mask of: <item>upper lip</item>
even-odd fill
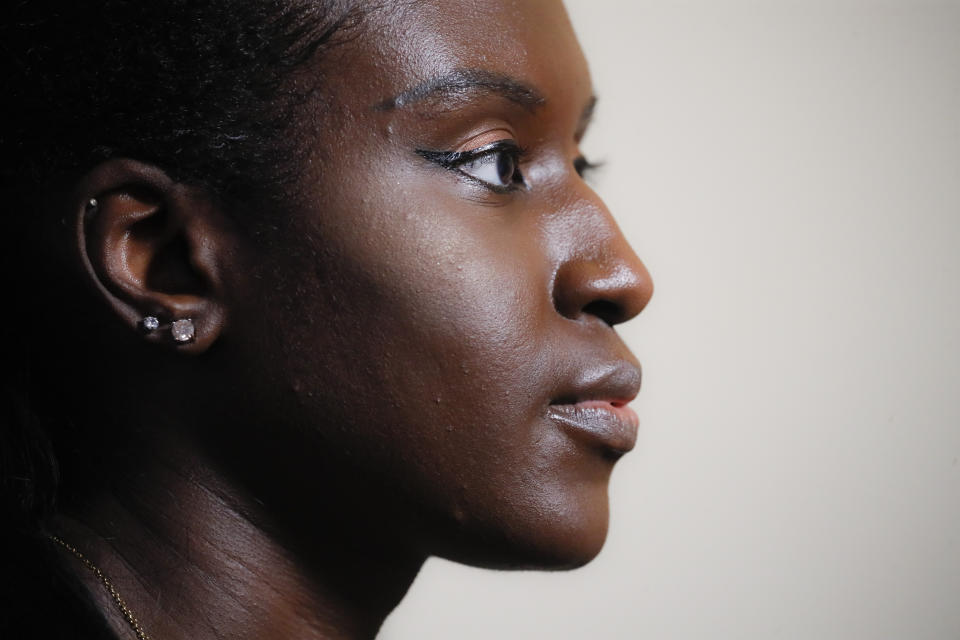
[[[642,377],[640,367],[625,360],[581,369],[571,383],[562,388],[557,396],[551,401],[552,405],[574,404],[587,401],[601,401],[608,402],[615,406],[623,406],[635,399],[640,389]]]

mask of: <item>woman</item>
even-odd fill
[[[582,565],[598,553],[607,531],[607,481],[614,462],[634,445],[637,418],[626,405],[639,390],[639,366],[611,327],[636,315],[652,295],[649,276],[582,175],[591,168],[578,149],[594,104],[587,68],[559,0],[332,2],[288,0],[135,3],[103,0],[68,9],[24,2],[4,26],[6,81],[13,115],[4,126],[8,311],[3,458],[7,518],[3,637],[192,638],[372,638],[430,554],[485,566],[557,568]]]

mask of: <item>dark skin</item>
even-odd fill
[[[653,293],[649,276],[582,175],[580,145],[594,101],[588,71],[562,6],[558,0],[490,0],[477,4],[435,0],[371,12],[360,34],[297,75],[302,85],[322,76],[327,102],[305,106],[296,127],[310,146],[310,159],[284,214],[267,233],[250,234],[211,192],[174,181],[160,169],[132,159],[113,159],[86,173],[61,205],[71,223],[60,235],[68,269],[89,286],[91,312],[119,334],[94,385],[83,386],[80,413],[89,424],[137,425],[110,431],[109,443],[140,455],[105,456],[94,446],[86,461],[108,477],[70,493],[53,528],[105,570],[152,638],[370,638],[403,595],[430,554],[489,567],[577,567],[597,555],[607,534],[608,478],[616,459],[634,445],[636,418],[624,405],[639,391],[639,366],[612,327],[638,314]],[[198,334],[192,344],[175,345],[164,331],[143,335],[137,322],[150,315],[193,319]],[[103,588],[80,564],[64,555],[121,637],[133,637]]]

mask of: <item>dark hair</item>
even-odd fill
[[[6,120],[0,124],[0,191],[4,204],[3,286],[12,309],[28,308],[29,283],[20,283],[13,274],[23,273],[24,239],[37,225],[36,195],[69,183],[98,162],[111,157],[129,157],[158,166],[178,180],[205,185],[222,198],[270,198],[282,192],[296,172],[299,151],[288,134],[294,108],[315,94],[316,85],[294,86],[290,74],[360,21],[358,12],[326,0],[97,0],[65,3],[58,0],[18,0],[7,10],[0,28],[0,60]],[[30,401],[30,340],[21,340],[23,315],[12,313],[0,322],[3,358],[0,394],[0,528],[30,530],[53,508],[58,468],[42,414]]]

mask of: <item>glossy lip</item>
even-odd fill
[[[615,365],[583,371],[569,391],[549,405],[547,415],[574,439],[599,448],[615,459],[632,450],[636,444],[640,420],[634,410],[627,406],[639,393],[641,376],[639,368],[627,363],[619,363]]]

